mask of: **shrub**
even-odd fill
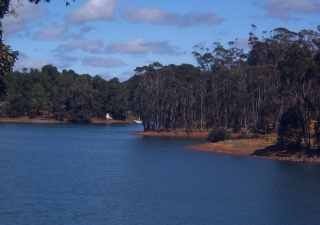
[[[284,149],[291,150],[298,149],[301,147],[302,139],[301,126],[300,122],[298,109],[294,107],[290,108],[289,108],[287,112],[283,113],[283,114],[280,119],[280,122],[278,132],[278,136],[276,145],[281,148]]]
[[[207,140],[211,142],[217,142],[230,139],[230,136],[227,130],[222,128],[216,128],[212,130],[209,134]]]

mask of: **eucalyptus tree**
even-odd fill
[[[315,80],[318,88],[315,89],[315,99],[314,103],[315,109],[315,113],[314,135],[314,140],[317,145],[318,150],[320,150],[320,97],[319,99],[320,93],[320,87],[319,89],[320,83],[320,37],[313,41],[317,44],[318,48],[318,50],[313,59],[315,63],[315,71],[316,75]],[[320,25],[318,28],[319,32],[320,30]]]
[[[148,84],[148,80],[149,78],[147,74],[148,72],[148,66],[144,66],[142,67],[138,67],[135,69],[136,75],[135,74],[131,81],[136,83],[136,85],[132,86],[135,88],[132,92],[133,96],[134,97],[130,98],[134,100],[134,105],[133,103],[136,112],[139,116],[142,121],[143,121],[144,131],[151,130],[150,116],[151,118],[150,112],[151,110],[149,109],[150,105],[149,103],[148,92],[150,89]]]
[[[200,68],[203,73],[207,73],[207,78],[208,84],[207,89],[211,94],[211,98],[206,98],[208,102],[207,104],[207,111],[215,112],[217,113],[211,113],[206,116],[206,120],[208,125],[212,125],[217,123],[214,118],[218,118],[213,114],[219,115],[220,109],[221,111],[220,104],[223,96],[218,94],[218,88],[221,88],[222,83],[220,79],[216,79],[221,76],[218,75],[220,74],[225,77],[228,72],[228,68],[225,67],[225,62],[227,50],[223,48],[223,46],[218,42],[214,42],[212,52],[210,49],[203,46],[194,46],[195,51],[191,52],[198,63]],[[225,126],[227,126],[227,114],[225,114]]]
[[[177,74],[174,70],[178,67],[172,64],[164,67],[164,73],[166,77],[164,85],[164,100],[165,104],[164,111],[165,111],[164,120],[165,129],[169,131],[175,130],[180,127],[179,126],[179,107],[178,88],[180,83],[178,77],[177,79]]]
[[[244,105],[240,106],[239,102],[235,102],[235,98],[239,97],[240,93],[239,87],[243,88],[242,91],[246,96],[246,62],[245,64],[246,56],[243,49],[238,46],[235,41],[231,41],[228,48],[226,48],[219,42],[214,42],[211,51],[207,48],[200,46],[196,46],[196,50],[193,54],[199,65],[203,73],[206,74],[206,84],[204,88],[208,91],[211,98],[206,98],[207,102],[206,113],[207,118],[206,119],[208,125],[213,126],[211,125],[220,126],[222,125],[226,128],[238,121],[234,116],[238,117],[242,114],[242,119],[246,128],[246,113],[240,113],[247,108]],[[241,81],[241,86],[235,85]]]
[[[307,148],[310,149],[310,142],[311,136],[310,131],[310,127],[312,112],[312,104],[310,101],[312,92],[314,88],[315,69],[315,63],[312,59],[312,51],[308,48],[306,48],[297,41],[291,44],[288,49],[286,53],[286,57],[281,60],[279,64],[279,68],[281,72],[281,79],[284,86],[290,91],[293,98],[293,103],[297,110],[299,122],[300,122],[302,137]]]
[[[162,114],[161,110],[161,106],[163,103],[163,99],[161,98],[163,87],[163,75],[162,71],[163,65],[158,62],[155,62],[151,64],[150,63],[149,68],[150,84],[153,90],[149,95],[152,99],[153,107],[154,105],[153,125],[155,130],[158,131],[164,130],[162,129],[161,118]]]
[[[263,129],[265,133],[268,129],[270,123],[272,123],[274,128],[283,112],[286,108],[290,107],[290,98],[291,96],[286,88],[281,88],[279,64],[280,60],[286,57],[287,50],[293,42],[299,39],[299,34],[295,32],[290,31],[285,28],[277,28],[270,32],[269,38],[266,31],[263,32],[263,40],[249,38],[250,49],[247,62],[249,65],[248,69],[250,82],[250,91],[254,97],[251,108],[253,117],[253,122],[257,129]]]
[[[163,125],[161,122],[164,116],[162,110],[164,102],[163,95],[163,83],[164,85],[163,66],[159,62],[155,62],[147,66],[141,67],[136,68],[136,74],[139,85],[137,89],[137,94],[136,99],[138,107],[138,112],[140,115],[140,117],[143,121],[145,130],[156,130],[158,131],[163,130]]]

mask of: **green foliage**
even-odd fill
[[[311,144],[310,141],[311,134],[310,133],[310,127],[311,115],[314,110],[312,95],[314,95],[314,91],[311,87],[313,86],[315,80],[316,72],[315,68],[316,68],[313,58],[314,56],[310,48],[311,43],[294,41],[291,45],[290,43],[286,52],[286,56],[281,59],[279,63],[279,69],[281,73],[281,78],[282,86],[287,89],[291,93],[293,102],[292,103],[297,110],[298,116],[296,119],[299,121],[299,128],[301,132],[301,137],[298,138],[302,138],[307,149],[309,149]],[[292,143],[294,148],[299,146],[299,140],[297,140]],[[303,35],[301,32],[300,34],[302,37]],[[298,144],[296,147],[294,143]]]
[[[12,95],[9,95],[7,98],[7,103],[3,108],[3,114],[9,116],[16,117],[24,115],[24,112],[28,111],[28,107],[29,103],[27,99],[25,98],[20,94],[16,94]]]
[[[0,97],[6,93],[6,89],[5,85],[3,81],[3,77],[5,76],[11,71],[14,64],[17,59],[18,53],[17,51],[12,51],[9,45],[6,45],[2,43],[2,39],[0,35],[0,37],[0,80]],[[1,26],[0,28],[1,30]]]
[[[4,16],[4,15],[8,13],[9,9],[10,0],[1,0],[0,3],[0,18],[1,20]],[[1,28],[2,28],[2,24],[0,27]],[[2,31],[0,31],[1,33],[2,35]]]
[[[282,77],[281,75],[282,82],[287,84],[289,85],[296,90],[300,91],[304,91],[299,89],[300,84],[301,84],[311,79],[313,74],[309,72],[310,70],[312,60],[310,60],[311,55],[310,51],[304,49],[298,42],[294,42],[294,43],[290,45],[286,53],[286,57],[280,60],[279,65],[280,70]]]
[[[25,69],[23,73],[16,71],[3,78],[8,88],[8,95],[4,99],[6,103],[2,111],[4,115],[11,116],[17,116],[28,115],[32,117],[42,114],[39,112],[44,110],[53,114],[56,119],[61,120],[68,120],[74,122],[88,122],[92,117],[104,119],[107,112],[112,114],[115,119],[125,119],[126,111],[130,108],[126,108],[128,96],[127,88],[125,83],[120,83],[118,79],[114,79],[107,81],[98,76],[92,77],[88,74],[80,75],[71,70],[67,71],[63,70],[61,74],[57,69],[51,65],[46,65],[40,71],[36,69],[30,69],[29,74]]]
[[[1,92],[10,94],[0,99],[8,103],[0,110],[10,116],[29,115],[37,115],[40,109],[44,109],[54,114],[57,119],[67,119],[75,122],[88,121],[90,117],[105,118],[105,113],[110,113],[116,119],[126,119],[129,114],[139,118],[143,121],[144,130],[163,131],[170,131],[182,128],[188,132],[201,131],[218,127],[230,128],[235,132],[245,131],[243,137],[247,138],[249,130],[264,133],[272,132],[279,123],[282,113],[286,112],[281,119],[279,133],[279,144],[288,148],[296,148],[303,144],[310,147],[310,124],[320,112],[320,52],[319,48],[320,38],[319,32],[302,30],[298,33],[292,32],[284,28],[276,28],[268,38],[265,32],[261,40],[255,35],[257,28],[254,26],[249,38],[250,49],[248,53],[237,44],[237,40],[229,42],[227,48],[218,42],[213,43],[212,49],[197,45],[193,54],[198,63],[199,67],[188,64],[163,66],[158,61],[135,69],[136,74],[127,81],[121,82],[116,78],[107,81],[98,76],[91,77],[87,74],[80,75],[71,70],[64,70],[60,73],[53,65],[44,66],[41,70],[24,68],[22,73],[16,71],[0,78],[0,87],[8,86]]]
[[[112,114],[113,118],[115,119],[122,120],[126,119],[127,103],[128,105],[126,97],[127,96],[125,84],[120,83],[119,79],[118,78],[114,78],[108,81],[108,93],[107,97],[108,105],[107,111]]]
[[[277,144],[280,148],[285,149],[291,150],[300,148],[301,147],[302,139],[301,126],[299,116],[300,116],[297,108],[295,107],[291,107],[293,108],[289,108],[287,112],[283,113],[281,117],[279,126]]]
[[[231,137],[227,130],[222,128],[216,128],[212,130],[209,134],[207,138],[208,141],[213,142],[217,142],[227,140],[229,140]]]
[[[230,110],[230,112],[228,116],[230,121],[232,121],[232,132],[237,133],[241,131],[241,125],[240,121],[243,117],[243,114],[242,109],[238,108],[233,108],[235,109]]]
[[[13,3],[13,1],[9,0],[1,0],[0,3],[0,98],[4,95],[5,95],[7,90],[6,89],[5,83],[3,81],[3,77],[7,75],[10,71],[11,72],[15,62],[17,59],[19,52],[17,51],[13,51],[10,46],[5,44],[2,40],[2,36],[3,32],[1,19],[5,16],[9,14],[17,16],[15,12],[15,7],[20,7],[24,6],[20,3],[20,1]],[[42,0],[30,0],[28,1],[32,3],[38,4]],[[70,5],[68,1],[65,1],[66,6]],[[50,3],[50,0],[43,0],[42,1],[46,2]]]

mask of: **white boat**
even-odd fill
[[[141,122],[140,117],[138,120],[134,120],[134,123],[140,123],[141,125],[142,121]]]

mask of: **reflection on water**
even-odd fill
[[[130,134],[143,129],[140,124],[103,125],[44,125],[22,124],[0,124],[0,136],[1,140],[0,155],[0,224],[320,224],[320,217],[317,206],[320,202],[320,169],[319,165],[278,161],[189,150],[183,146],[204,142],[201,140],[178,138],[143,137]]]

